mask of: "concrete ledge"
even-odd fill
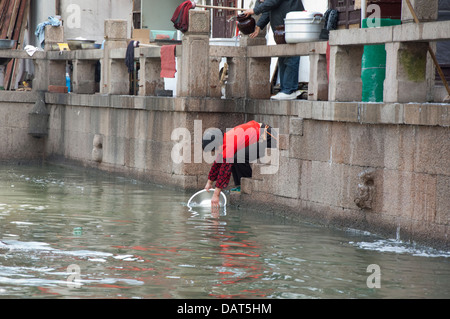
[[[352,122],[363,124],[397,124],[435,126],[450,127],[450,105],[446,104],[419,104],[409,103],[405,104],[395,103],[373,103],[351,102],[304,102],[298,105],[298,116],[305,119],[311,119],[323,121]]]
[[[222,46],[210,45],[209,54],[212,57],[243,57],[246,55],[246,51],[247,51],[245,47],[240,47]]]
[[[353,102],[290,101],[253,100],[237,99],[210,99],[181,97],[175,98],[144,96],[114,95],[100,94],[82,94],[46,93],[46,104],[93,107],[99,108],[136,109],[166,112],[233,113],[243,113],[255,115],[260,114],[282,116],[293,116],[301,118],[323,121],[350,122],[364,124],[391,124],[450,127],[450,104],[416,103],[375,103]],[[36,92],[27,92],[1,91],[0,96],[0,102],[19,103],[34,103],[38,97]]]
[[[29,56],[24,50],[0,50],[0,58],[6,58],[27,59],[45,59],[46,57],[46,52],[42,51],[34,52],[33,56]]]
[[[253,46],[248,47],[247,52],[247,56],[253,58],[263,57],[296,56],[306,56],[312,54],[326,54],[327,46],[327,41],[320,41],[318,42],[311,42],[291,44],[273,45],[269,46],[265,45]]]
[[[430,22],[417,24],[413,23],[408,23],[396,26],[388,27],[382,27],[383,32],[380,32],[380,28],[355,29],[337,30],[330,32],[330,45],[359,45],[382,44],[390,42],[423,42],[447,40],[450,39],[450,21],[441,21],[437,22]]]
[[[34,103],[36,102],[38,97],[38,93],[33,91],[29,92],[11,91],[0,91],[0,102],[21,103]]]

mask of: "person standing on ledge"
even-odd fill
[[[254,8],[246,10],[243,14],[247,17],[251,15],[263,15],[259,20],[255,28],[255,32],[249,36],[253,38],[259,34],[260,30],[265,28],[269,21],[274,32],[275,27],[285,24],[284,20],[288,12],[295,11],[304,11],[304,7],[301,0],[258,0]],[[280,77],[280,92],[276,95],[271,97],[271,99],[278,100],[295,100],[299,94],[298,91],[299,66],[300,60],[300,56],[295,56],[291,57],[278,57],[278,69]]]

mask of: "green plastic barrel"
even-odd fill
[[[362,102],[383,102],[383,98],[384,82],[386,74],[386,55],[385,46],[383,45],[368,45],[364,47],[364,51],[362,59],[362,69],[361,73],[362,85]],[[401,24],[401,20],[393,19],[364,19],[362,22],[362,28],[366,28],[375,26],[380,27],[397,25]]]

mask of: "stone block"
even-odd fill
[[[177,94],[178,97],[205,97],[209,90],[208,86],[209,80],[209,39],[207,35],[199,35],[195,34],[189,35],[186,33],[183,39],[183,55],[178,61]]]
[[[435,222],[441,225],[450,225],[450,209],[449,211],[450,203],[450,196],[448,196],[450,193],[450,176],[444,176],[440,175],[436,177],[437,181],[436,188],[437,193],[436,194],[436,213]]]
[[[73,63],[73,67],[72,92],[80,94],[94,94],[96,91],[96,86],[95,77],[96,67],[97,61],[85,60],[74,60]]]
[[[310,60],[310,75],[308,87],[308,100],[316,101],[320,100],[324,101],[328,100],[328,89],[329,85],[328,83],[327,62],[326,55],[313,54],[309,56]]]
[[[438,6],[439,0],[409,0],[420,22],[432,21],[437,20],[438,16]],[[402,19],[401,17],[403,23],[414,22],[413,16],[405,0],[402,0]]]
[[[278,148],[281,150],[289,150],[289,135],[287,134],[279,134],[278,144]]]
[[[189,25],[188,30],[186,33],[187,35],[194,34],[204,34],[209,35],[210,29],[210,12],[207,10],[190,10],[189,13]]]
[[[395,42],[385,44],[387,57],[386,60],[386,78],[384,82],[384,102],[389,103],[398,102],[402,103],[413,102],[426,102],[428,90],[427,75],[427,65],[428,43],[399,43]]]
[[[127,39],[127,20],[115,19],[106,19],[104,23],[104,35],[106,40],[120,40]]]
[[[255,99],[266,99],[270,98],[270,68],[271,58],[248,58],[247,61],[247,86],[246,90],[247,92],[248,98]],[[243,84],[241,81],[241,85]]]
[[[290,135],[289,148],[289,156],[294,158],[306,160],[317,160],[327,162],[330,160],[331,148],[330,142],[332,131],[332,125],[328,122],[306,121],[304,129],[304,135]]]
[[[354,46],[331,46],[330,52],[329,83],[329,101],[361,101],[362,95],[361,64],[364,47],[356,45]]]
[[[159,58],[149,58],[141,57],[140,60],[141,69],[140,70],[140,76],[139,95],[143,96],[156,95],[156,90],[164,90],[164,79],[160,77],[161,67],[161,63]]]
[[[48,85],[65,86],[66,84],[66,76],[65,78],[66,70],[66,61],[53,61],[49,60],[48,63],[47,72],[44,76],[48,79]]]
[[[241,191],[242,193],[251,195],[253,191],[253,179],[251,178],[241,178]]]
[[[64,28],[61,26],[57,27],[49,25],[48,24],[45,28],[45,50],[47,51],[52,49],[52,45],[64,42]]]
[[[231,58],[227,58],[228,70],[228,78],[225,87],[225,97],[234,98],[244,98],[246,95],[246,85],[247,83],[246,78],[247,74],[246,59],[243,57],[233,57]]]
[[[291,117],[289,121],[289,134],[292,135],[298,135],[303,136],[304,123],[304,119],[303,118],[299,118]]]

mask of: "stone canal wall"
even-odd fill
[[[253,177],[242,181],[242,193],[230,195],[232,204],[244,207],[262,208],[266,211],[328,224],[371,231],[394,237],[400,234],[400,238],[449,248],[450,204],[450,106],[445,104],[358,103],[342,102],[250,100],[242,99],[174,98],[46,93],[45,100],[49,115],[48,137],[38,139],[28,135],[28,114],[32,109],[37,97],[36,93],[2,92],[0,102],[2,113],[0,131],[0,161],[44,160],[54,163],[68,162],[87,167],[123,174],[151,182],[168,185],[191,191],[204,188],[210,164],[197,152],[202,132],[209,127],[229,128],[252,119],[269,124],[280,130],[279,149],[270,154],[271,164],[255,163]],[[184,145],[181,162],[177,148]],[[264,171],[269,164],[277,169]]]

